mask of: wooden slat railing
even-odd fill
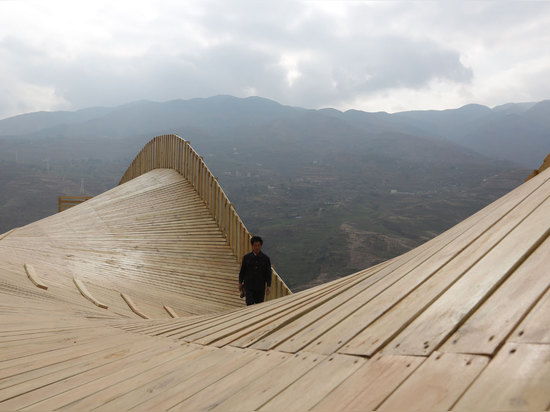
[[[58,212],[62,212],[63,211],[79,204],[87,200],[91,199],[91,197],[89,196],[58,196]]]
[[[250,251],[250,243],[251,235],[235,211],[234,206],[229,200],[219,184],[217,178],[213,175],[204,162],[203,158],[190,146],[189,142],[176,135],[162,135],[154,138],[147,143],[128,168],[122,177],[119,184],[122,184],[154,169],[161,168],[170,168],[175,170],[191,183],[221,229],[237,260],[241,259],[244,254]],[[272,285],[270,294],[267,296],[267,300],[285,296],[292,293],[288,287],[272,267]]]

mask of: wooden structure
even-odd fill
[[[199,194],[185,176],[171,169],[142,170],[136,178],[69,210],[18,229],[0,239],[0,410],[218,410],[222,411],[339,410],[548,410],[550,403],[550,170],[545,170],[499,200],[429,242],[401,256],[327,284],[247,308],[234,295],[235,278],[217,289],[203,289],[206,261],[218,285],[238,266],[233,249]],[[75,283],[81,283],[95,303]],[[166,306],[179,317],[172,318]]]
[[[58,212],[61,212],[79,204],[87,200],[91,199],[91,197],[89,196],[70,196],[60,195],[62,196],[58,196]]]
[[[236,257],[240,259],[244,254],[249,252],[251,235],[248,231],[220,186],[217,179],[210,171],[204,162],[203,157],[198,155],[188,142],[176,135],[164,135],[156,137],[147,143],[131,164],[120,180],[120,184],[124,183],[154,169],[167,168],[175,170],[191,184],[217,224]],[[290,290],[272,267],[272,287],[268,300],[291,294]]]

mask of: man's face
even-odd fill
[[[253,251],[256,255],[261,251],[262,245],[259,241],[257,241],[253,243],[252,246]]]

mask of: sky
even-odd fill
[[[550,99],[550,1],[396,1],[194,0],[114,1],[0,0],[0,119],[34,111],[75,110],[95,106],[115,106],[139,100],[163,101],[228,94],[239,97],[260,96],[288,105],[314,109],[332,107],[341,110],[355,109],[373,112],[455,108],[472,102],[491,107],[510,102],[529,102]]]

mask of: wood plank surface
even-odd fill
[[[269,375],[283,364],[291,355],[275,352],[267,352],[252,361],[243,367],[238,369],[231,373],[224,376],[220,379],[176,405],[171,409],[184,411],[197,410],[209,410],[214,408],[230,398],[241,393],[242,389],[264,377]]]
[[[7,408],[27,410],[53,410],[82,398],[86,395],[107,387],[119,381],[139,374],[143,374],[155,366],[168,362],[172,362],[192,349],[178,345],[168,346],[154,345],[147,349],[147,353],[141,353],[125,356],[108,363],[87,370],[83,370],[72,376],[24,394],[3,403]]]
[[[386,356],[379,356],[369,360],[353,374],[321,400],[310,410],[320,412],[328,412],[340,410],[361,411],[368,411],[376,409],[412,372],[424,361],[424,357],[399,356],[390,355]]]
[[[504,346],[475,383],[469,388],[456,405],[451,409],[459,411],[486,410],[511,411],[520,411],[524,410],[535,411],[547,410],[550,405],[550,344],[521,344],[509,343]]]
[[[550,344],[550,285],[548,285],[544,291],[544,294],[538,302],[535,302],[535,306],[533,309],[525,318],[513,333],[509,340],[510,342],[525,343],[531,343]],[[548,273],[548,265],[546,265],[546,273]]]
[[[239,388],[234,394],[216,402],[216,406],[211,410],[224,411],[233,411],[256,410],[317,365],[326,358],[317,354],[301,353],[289,357],[275,368],[268,372],[263,373],[247,385]]]
[[[411,374],[408,379],[377,408],[378,411],[394,411],[398,410],[421,411],[449,410],[483,370],[489,361],[489,357],[481,356],[434,352],[422,365]]]
[[[176,407],[187,399],[228,375],[240,369],[249,365],[257,359],[265,355],[265,352],[248,350],[244,351],[236,348],[225,347],[214,352],[217,360],[221,355],[225,360],[219,360],[214,364],[205,369],[199,370],[187,378],[177,379],[175,383],[166,388],[161,392],[134,406],[133,409],[137,411],[166,410]]]
[[[128,340],[116,343],[112,341],[105,344],[97,342],[94,348],[90,348],[88,352],[82,352],[79,356],[45,366],[32,369],[26,372],[13,375],[6,382],[5,388],[0,391],[0,396],[3,408],[14,408],[35,403],[54,394],[56,390],[70,389],[72,383],[78,375],[89,373],[94,369],[113,362],[121,358],[127,358],[131,360],[139,359],[139,356],[147,356],[153,353],[150,345],[143,341],[139,342]]]
[[[526,317],[533,307],[539,300],[550,285],[550,270],[548,270],[548,256],[550,256],[550,239],[546,239],[533,253],[511,276],[468,320],[457,332],[451,336],[441,349],[445,352],[453,352],[472,353],[492,355],[502,344],[522,319]],[[535,324],[540,325],[550,325],[550,317],[545,321],[541,319],[537,320]]]
[[[550,212],[550,201],[546,200],[538,207],[494,248],[462,277],[425,311],[419,316],[399,335],[383,349],[386,353],[426,355],[432,352],[458,328],[517,268],[547,237],[550,233],[548,216]]]
[[[150,398],[165,389],[171,383],[184,378],[191,366],[196,374],[200,369],[212,364],[213,349],[191,345],[186,345],[187,350],[179,357],[170,362],[165,362],[149,369],[146,374],[139,374],[125,377],[97,391],[81,391],[82,397],[65,405],[60,409],[73,410],[125,410]]]
[[[259,411],[305,410],[309,409],[338,386],[365,363],[365,359],[358,357],[343,355],[331,355],[285,389],[260,408]]]

